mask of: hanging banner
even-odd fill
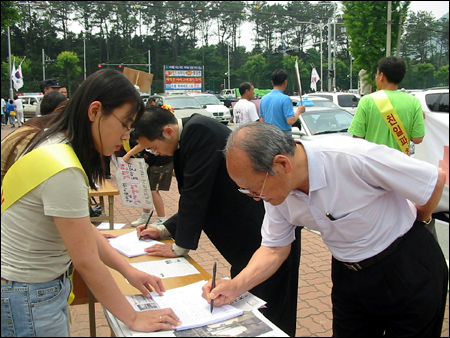
[[[176,93],[197,92],[201,92],[203,87],[203,66],[174,65],[164,65],[164,75],[165,93]]]

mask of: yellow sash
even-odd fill
[[[73,149],[68,144],[58,143],[37,148],[18,159],[8,170],[2,182],[1,195],[1,214],[13,204],[27,193],[35,188],[46,180],[62,170],[72,167],[80,168],[84,173],[84,171]]]
[[[40,184],[57,173],[65,169],[73,167],[79,168],[84,172],[83,168],[72,148],[66,144],[60,143],[40,147],[28,153],[16,161],[8,170],[2,182],[1,195],[1,214],[27,193],[35,188]],[[68,300],[69,306],[73,301],[75,297],[73,291],[73,272],[70,277],[72,281],[72,288]],[[86,183],[88,184],[87,176]]]
[[[392,104],[387,95],[383,90],[379,90],[371,95],[381,114],[383,118],[395,139],[402,152],[403,152],[409,155],[410,142],[408,134],[401,120]]]

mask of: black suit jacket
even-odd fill
[[[197,249],[202,229],[225,259],[231,264],[233,269],[242,270],[261,243],[261,226],[265,211],[262,201],[256,201],[238,191],[238,187],[228,174],[223,150],[230,132],[228,127],[208,117],[196,114],[191,117],[183,119],[183,127],[179,143],[179,147],[174,154],[174,168],[180,194],[178,213],[164,223],[174,238],[177,245],[189,249]]]
[[[231,266],[230,277],[234,277],[247,265],[254,252],[261,246],[261,227],[265,212],[263,202],[255,200],[239,192],[238,187],[228,174],[223,153],[230,131],[228,127],[213,119],[196,114],[183,120],[183,129],[180,136],[179,147],[174,154],[174,168],[180,193],[179,208],[178,212],[164,223],[174,238],[177,245],[187,249],[197,249],[202,229],[214,245]],[[295,336],[296,328],[297,299],[300,252],[300,227],[296,232],[296,239],[291,245],[291,254],[273,276],[250,291],[267,302],[267,308],[261,310],[266,317],[291,336]]]

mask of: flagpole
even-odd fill
[[[9,80],[10,84],[9,91],[9,98],[12,99],[13,99],[13,94],[12,81],[11,70],[12,72],[11,63],[11,51],[10,32],[10,28],[8,25],[7,29],[8,37],[8,44],[9,62]]]
[[[302,90],[300,76],[298,64],[298,60],[296,57],[295,64],[296,74],[298,82],[299,88],[299,95],[300,103],[302,103]]]

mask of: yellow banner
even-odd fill
[[[61,143],[57,144],[48,145],[37,148],[26,154],[16,161],[9,169],[3,179],[1,193],[1,214],[13,204],[27,193],[35,188],[46,180],[62,170],[73,167],[81,169],[84,172],[83,168],[72,148],[66,144]],[[88,184],[87,176],[86,183]]]
[[[383,90],[379,90],[371,95],[381,114],[383,118],[395,139],[401,150],[403,152],[409,155],[410,142],[408,134],[401,120],[392,104],[389,99],[387,95]]]

